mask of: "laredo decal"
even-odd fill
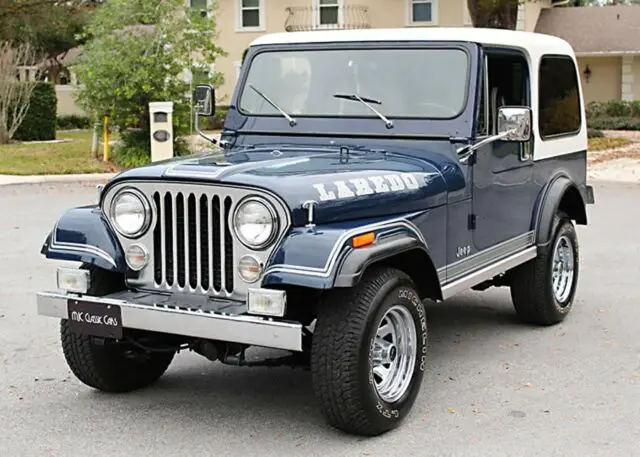
[[[318,192],[320,201],[326,201],[380,193],[394,192],[398,192],[406,190],[415,190],[420,188],[420,183],[412,173],[401,173],[399,174],[390,174],[371,176],[364,178],[355,178],[347,180],[341,180],[333,181],[328,189],[326,184],[318,183],[312,185]]]

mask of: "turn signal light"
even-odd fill
[[[373,244],[375,240],[375,236],[374,232],[370,232],[360,235],[357,236],[352,239],[352,245],[354,248],[358,248],[366,246]]]

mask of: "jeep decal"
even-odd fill
[[[330,184],[318,183],[311,185],[317,190],[320,201],[328,201],[380,193],[394,192],[398,192],[406,190],[415,190],[421,187],[420,181],[411,173],[401,173],[399,174],[392,174],[376,175],[363,178],[355,178],[347,180],[338,180],[334,181]]]

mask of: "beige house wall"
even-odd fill
[[[581,76],[581,81],[584,93],[584,98],[586,103],[593,101],[606,101],[614,99],[620,99],[622,92],[622,61],[621,57],[580,57],[577,59]],[[588,64],[591,71],[591,76],[587,83],[584,72]]]
[[[534,1],[530,1],[523,5],[524,9],[524,25],[523,30],[530,32],[534,31],[540,15],[540,13],[543,8],[547,8],[551,6],[551,0],[538,0]]]
[[[216,14],[219,34],[218,45],[229,55],[216,60],[215,69],[224,75],[225,83],[217,88],[217,98],[221,104],[229,103],[235,85],[241,59],[242,53],[254,39],[265,33],[285,32],[285,22],[288,16],[286,7],[311,7],[317,5],[317,0],[260,0],[260,10],[261,26],[255,29],[242,30],[240,26],[240,0],[218,0]],[[368,10],[367,16],[371,28],[420,27],[438,26],[459,27],[468,27],[472,26],[466,0],[432,0],[433,23],[410,23],[411,0],[338,0],[343,7],[366,6]],[[539,0],[539,1],[527,3],[524,8],[526,30],[533,30],[541,7],[548,6],[552,0]]]
[[[74,98],[75,88],[69,85],[59,85],[55,87],[57,99],[57,116],[62,116],[75,115],[84,116],[85,114],[83,110],[79,107]]]

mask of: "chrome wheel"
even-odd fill
[[[554,295],[557,301],[564,303],[569,297],[571,293],[574,279],[574,272],[575,266],[573,246],[571,241],[567,236],[563,235],[557,240],[553,251],[552,270],[552,282]]]
[[[376,332],[373,355],[372,372],[378,394],[386,403],[392,403],[400,399],[405,393],[410,385],[416,361],[417,334],[415,324],[412,316],[407,308],[395,305],[385,313]]]

